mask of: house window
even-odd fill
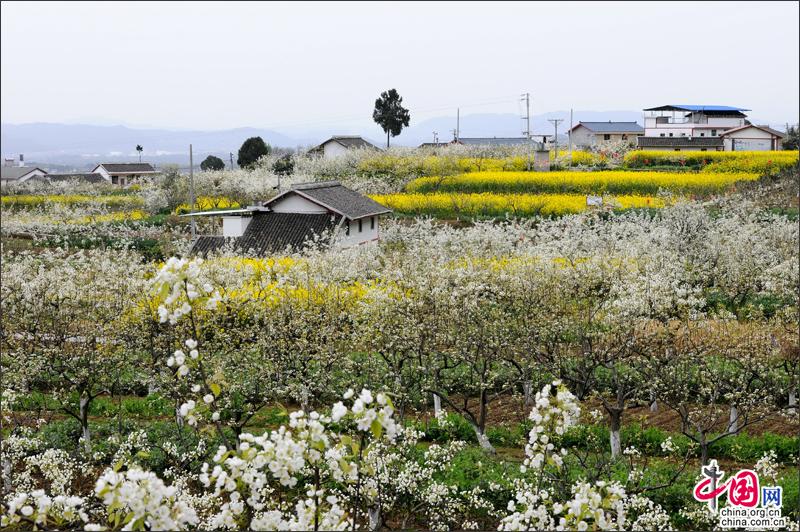
[[[680,148],[675,148],[674,151],[681,151]]]
[[[707,149],[705,148],[701,148],[700,152],[701,151],[707,151]]]
[[[660,137],[665,137],[665,133],[660,133]]]
[[[673,137],[673,133],[669,133],[669,137]]]
[[[374,216],[370,218],[371,225],[370,223],[370,229],[373,230],[375,229],[375,218]]]
[[[700,137],[704,137],[705,135],[705,133],[701,132],[700,135]]]
[[[604,134],[604,140],[610,140],[610,134]]]
[[[346,236],[349,236],[350,234],[350,222],[348,221],[346,225],[346,229],[345,232]]]
[[[717,135],[717,131],[716,129],[712,129],[711,132],[711,136],[715,136]]]
[[[358,232],[361,233],[363,228],[362,227],[362,219],[359,219],[358,222]]]
[[[624,133],[621,137],[622,140],[627,140],[628,138],[629,137],[625,134]]]

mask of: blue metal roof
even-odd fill
[[[646,109],[644,110],[665,110],[669,109],[682,110],[693,112],[709,111],[714,112],[736,112],[751,111],[747,109],[729,106],[713,105],[677,105],[673,104],[671,105],[667,105]]]

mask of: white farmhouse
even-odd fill
[[[100,174],[108,182],[124,186],[129,184],[136,178],[148,175],[154,175],[160,173],[149,163],[99,163],[92,171],[92,173]]]
[[[39,178],[47,175],[47,172],[37,167],[13,166],[2,166],[0,173],[0,184],[5,185],[10,184],[23,183],[33,178]]]
[[[392,212],[373,200],[341,185],[338,181],[297,184],[289,190],[262,204],[241,209],[222,211],[208,211],[184,216],[221,216],[223,221],[222,236],[200,236],[193,245],[191,253],[204,255],[223,249],[260,256],[301,249],[306,242],[318,238],[328,245],[345,248],[377,241],[379,237],[379,217]]]
[[[344,154],[349,150],[356,149],[371,149],[380,150],[376,146],[359,136],[334,136],[317,146],[309,150],[309,154],[322,156],[324,158],[332,158],[340,156]]]
[[[568,131],[572,140],[573,145],[580,147],[588,147],[600,145],[606,143],[622,141],[635,144],[638,137],[644,134],[644,128],[635,122],[585,122],[581,121]]]

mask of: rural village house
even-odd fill
[[[317,238],[325,239],[328,244],[344,248],[379,240],[379,216],[392,212],[373,200],[341,185],[338,181],[297,184],[289,190],[262,204],[241,209],[195,213],[183,216],[222,216],[222,236],[200,236],[192,247],[191,253],[204,255],[227,247],[238,252],[264,256],[289,249],[298,250],[307,241]]]
[[[131,183],[133,179],[146,175],[154,175],[159,172],[149,163],[100,163],[90,172],[102,175],[105,180],[113,184],[118,184],[124,186]]]
[[[579,147],[586,148],[606,143],[622,141],[627,141],[635,144],[638,137],[644,134],[644,128],[635,122],[585,122],[581,121],[569,130],[573,145]]]
[[[310,154],[321,156],[326,159],[336,157],[344,154],[349,150],[362,148],[379,150],[379,148],[368,141],[359,136],[334,136],[317,146],[309,150]]]
[[[644,109],[644,136],[638,137],[638,147],[644,149],[684,151],[724,151],[749,150],[760,151],[780,149],[784,134],[765,126],[756,126],[747,121],[744,108],[714,105],[666,105]]]
[[[17,183],[22,183],[34,178],[41,177],[47,175],[47,172],[37,167],[13,166],[2,166],[0,172],[0,179],[3,185]]]

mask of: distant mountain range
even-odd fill
[[[188,164],[188,145],[193,144],[195,165],[211,153],[228,162],[232,152],[235,163],[236,154],[243,141],[250,137],[259,136],[272,146],[290,148],[308,147],[320,143],[334,134],[359,134],[379,146],[385,146],[385,136],[376,125],[367,122],[360,126],[297,129],[287,132],[247,127],[214,131],[196,131],[157,129],[135,129],[129,127],[47,123],[1,124],[0,149],[4,158],[18,158],[19,154],[24,154],[26,162],[46,163],[80,169],[89,168],[100,162],[138,161],[138,155],[135,148],[138,143],[144,147],[143,160],[159,165],[170,163]],[[524,129],[523,120],[516,114],[471,114],[460,117],[460,136],[465,137],[519,137]],[[444,116],[425,119],[418,123],[414,123],[412,114],[412,124],[399,136],[391,140],[392,145],[413,146],[433,141],[433,132],[437,132],[440,142],[452,140],[456,122],[456,116]],[[641,111],[574,111],[574,121],[641,121]],[[553,134],[553,126],[547,119],[558,118],[565,119],[559,126],[559,137],[569,129],[569,111],[560,111],[531,116],[533,134]]]

